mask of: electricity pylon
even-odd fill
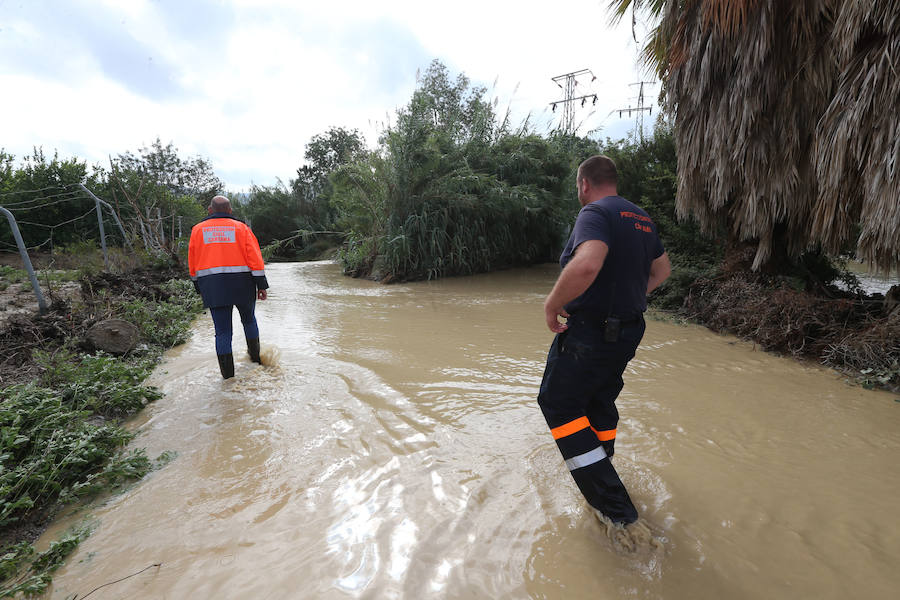
[[[596,80],[596,76],[592,73],[590,69],[583,69],[578,71],[568,73],[551,78],[564,92],[565,95],[563,99],[551,102],[552,111],[555,112],[557,105],[562,104],[562,110],[560,124],[560,129],[567,135],[573,135],[576,129],[575,124],[575,108],[574,103],[581,99],[581,106],[583,107],[588,99],[592,99],[592,104],[596,106],[597,100],[597,95],[593,93],[577,96],[575,96],[576,87],[579,83],[578,78],[589,74],[592,82]]]
[[[639,91],[637,99],[638,106],[618,109],[612,112],[618,112],[621,119],[624,112],[630,117],[635,111],[638,115],[638,129],[639,139],[643,142],[643,114],[645,111],[652,115],[652,105],[648,106],[644,105],[644,85],[657,83],[653,81],[642,81],[629,84],[632,86],[639,86]]]

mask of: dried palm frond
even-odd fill
[[[663,79],[667,108],[674,114],[679,165],[677,206],[680,216],[693,216],[707,231],[727,227],[735,239],[757,242],[753,268],[759,268],[770,259],[777,236],[791,255],[820,244],[833,253],[856,241],[858,256],[887,271],[900,263],[900,0],[804,0],[788,2],[753,0],[615,0],[610,3],[619,19],[629,7],[657,14],[659,21],[644,49],[644,57]]]
[[[821,119],[817,133],[817,176],[820,186],[811,234],[822,240],[826,248],[836,252],[852,234],[857,223],[861,224],[856,253],[871,264],[887,269],[900,263],[900,109],[900,2],[867,1],[843,3],[836,19],[834,46],[839,69],[836,91]]]

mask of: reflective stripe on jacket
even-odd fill
[[[243,304],[254,301],[257,290],[268,288],[261,251],[255,235],[245,223],[227,214],[216,213],[206,218],[192,228],[188,257],[190,274],[207,307]]]

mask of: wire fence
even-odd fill
[[[109,217],[113,222],[108,224],[121,234],[119,241],[129,247],[138,239],[147,252],[174,250],[173,245],[190,229],[185,227],[183,216],[174,212],[164,215],[159,207],[147,206],[142,210],[136,206],[130,207],[124,220],[113,206],[96,197],[93,192],[81,184],[67,184],[31,189],[18,190],[0,193],[0,206],[13,214],[18,224],[24,227],[23,236],[27,249],[35,251],[54,248],[58,231],[83,221],[84,225],[79,231],[81,240],[88,234],[92,237],[98,237],[102,245],[108,241],[100,230],[104,228],[104,221]],[[65,204],[76,205],[90,203],[90,207],[77,216],[50,223],[33,218],[34,214]],[[0,235],[0,250],[17,250],[17,245],[11,243],[7,236]],[[102,215],[103,220],[92,218],[90,213],[95,212]],[[36,230],[44,231],[42,235],[36,235]],[[19,199],[31,193],[31,198]],[[96,208],[99,203],[106,211]]]
[[[118,210],[100,198],[84,185],[77,183],[31,189],[24,189],[0,193],[0,214],[6,216],[15,244],[11,244],[5,236],[0,235],[0,249],[18,250],[37,298],[40,312],[44,313],[47,309],[29,254],[34,251],[54,248],[54,233],[61,229],[66,230],[69,238],[80,236],[85,239],[91,234],[97,233],[102,248],[105,268],[109,271],[109,261],[105,220],[110,219],[120,235],[123,246],[131,248],[138,239],[147,252],[176,252],[184,234],[183,217],[173,212],[164,216],[160,207],[152,204],[141,206],[129,198],[130,209],[123,222]],[[63,220],[47,222],[47,210],[67,203],[72,204],[71,209],[80,213],[71,218],[68,213]],[[19,225],[27,227],[28,244]],[[45,231],[47,236],[35,235],[37,231]],[[88,203],[90,207],[86,212],[80,212]],[[43,215],[44,219],[35,219],[34,214]],[[28,193],[33,196],[22,199]]]

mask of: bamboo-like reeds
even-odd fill
[[[561,246],[565,223],[577,206],[569,180],[578,159],[558,141],[508,129],[507,119],[497,125],[491,104],[483,99],[484,89],[470,89],[463,75],[451,82],[443,65],[433,63],[407,107],[398,112],[396,125],[383,134],[380,149],[363,160],[344,166],[331,176],[336,189],[333,199],[339,215],[339,225],[352,232],[341,256],[346,273],[384,280],[414,280],[484,272],[501,268],[551,260]]]

